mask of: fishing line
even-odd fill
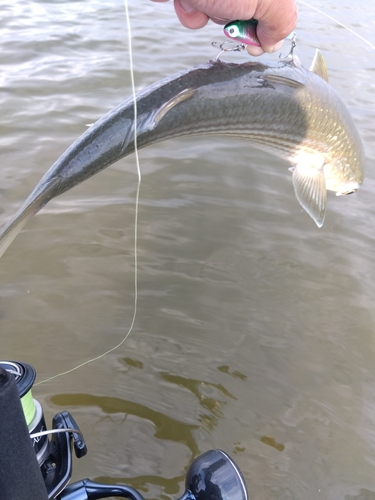
[[[132,41],[129,10],[128,7],[128,0],[124,0],[128,35],[129,59],[129,70],[131,78],[131,83],[134,108],[134,146],[135,160],[138,180],[137,185],[135,203],[135,213],[134,224],[135,224],[134,235],[134,305],[132,321],[128,330],[124,337],[118,344],[99,355],[83,362],[76,366],[70,369],[60,373],[34,384],[36,386],[47,382],[64,375],[71,373],[88,364],[98,360],[118,349],[126,341],[133,329],[137,313],[138,295],[138,258],[137,254],[138,242],[138,224],[139,200],[141,181],[141,175],[140,166],[137,143],[137,110],[136,95],[133,64],[132,45]]]
[[[129,70],[131,78],[131,83],[134,106],[134,149],[138,180],[137,185],[135,204],[135,214],[134,245],[134,265],[135,269],[134,274],[134,307],[132,320],[129,329],[121,341],[115,346],[109,349],[103,353],[80,364],[70,369],[50,377],[33,385],[39,385],[64,375],[71,373],[88,364],[98,360],[113,352],[123,345],[132,331],[134,326],[137,313],[138,295],[138,260],[137,256],[138,232],[139,194],[140,196],[141,174],[140,167],[137,144],[137,110],[133,63],[132,42],[130,19],[128,4],[128,0],[124,0],[124,5],[125,9],[128,35],[129,59]],[[339,25],[360,39],[367,44],[374,50],[375,46],[370,42],[347,26],[328,14],[302,0],[297,0],[297,2],[310,8]]]
[[[297,2],[302,4],[314,10],[320,14],[333,21],[350,32],[351,33],[366,43],[373,49],[375,49],[375,46],[370,43],[370,42],[360,35],[347,26],[331,16],[317,8],[307,3],[302,0],[297,0]]]

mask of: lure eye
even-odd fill
[[[229,27],[228,27],[226,31],[227,31],[228,35],[233,38],[238,37],[240,34],[238,28],[239,27],[233,26]]]

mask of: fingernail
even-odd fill
[[[196,10],[190,3],[188,0],[178,0],[181,7],[186,13],[190,13]]]

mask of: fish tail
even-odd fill
[[[3,226],[0,231],[0,258],[4,253],[19,233],[27,223],[36,213],[40,211],[50,198],[51,197],[46,198],[46,194],[51,186],[51,182],[49,186],[43,186],[43,189],[37,187],[31,194],[21,207],[5,226]]]
[[[6,226],[4,226],[0,234],[0,258],[18,234],[26,224],[30,218],[34,215],[35,211],[26,211],[22,213],[19,211],[10,221]]]

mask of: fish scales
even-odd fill
[[[361,140],[348,110],[327,82],[327,72],[322,56],[317,52],[310,71],[302,67],[297,59],[269,65],[252,62],[240,64],[212,61],[156,83],[136,95],[137,119],[134,124],[134,98],[128,99],[100,119],[76,140],[46,173],[15,216],[0,231],[0,256],[30,218],[50,200],[75,186],[134,151],[134,130],[136,126],[137,147],[142,148],[164,140],[183,135],[221,135],[249,140],[253,146],[266,150],[286,160],[293,166],[292,180],[297,199],[319,227],[323,224],[326,206],[326,190],[334,190],[338,195],[353,192],[362,184],[364,155]]]
[[[261,80],[262,74],[269,68],[256,65],[253,69],[251,64],[246,64],[247,72],[239,76],[231,76],[223,82],[207,83],[199,87],[191,87],[197,89],[190,99],[186,100],[170,110],[153,131],[147,133],[147,136],[138,138],[138,146],[148,145],[152,141],[157,141],[181,135],[205,133],[213,133],[223,135],[236,135],[253,140],[263,132],[269,143],[269,147],[273,149],[275,142],[272,138],[286,138],[283,148],[292,153],[294,145],[290,142],[301,143],[306,132],[306,119],[298,103],[291,94],[288,88],[284,88],[283,102],[280,98],[280,94],[273,85]],[[289,133],[280,125],[288,121]],[[217,66],[221,69],[224,63],[220,62]],[[148,99],[154,99],[156,95],[150,95]],[[127,153],[132,150],[130,144]],[[212,65],[210,70],[216,66]]]

